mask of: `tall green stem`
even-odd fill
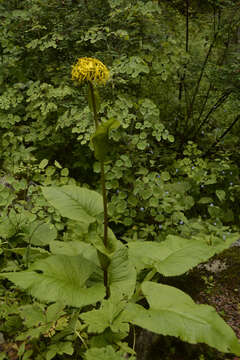
[[[95,125],[96,131],[99,125],[99,122],[97,109],[95,96],[94,92],[94,88],[91,82],[90,81],[88,82],[90,91],[91,98],[93,110],[93,112]]]
[[[101,172],[101,183],[103,200],[104,218],[104,235],[103,242],[106,249],[108,246],[108,219],[107,200],[107,196],[105,182],[105,181],[104,161],[100,160]],[[92,102],[93,113],[94,117],[95,126],[96,130],[98,129],[99,125],[99,121],[97,109],[95,96],[94,92],[94,88],[91,82],[89,82],[90,93]],[[108,266],[104,265],[102,269],[103,269],[104,275],[104,284],[106,291],[106,298],[110,298],[110,290],[108,282],[108,272],[107,270]]]
[[[104,245],[107,249],[108,245],[108,221],[107,204],[107,198],[105,182],[104,161],[101,161],[101,182],[103,199],[104,215]]]

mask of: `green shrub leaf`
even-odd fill
[[[48,349],[46,353],[46,360],[50,360],[54,358],[57,354],[61,355],[65,354],[72,355],[74,351],[72,342],[67,341],[69,342],[58,342],[49,346],[48,345]]]
[[[120,353],[115,351],[113,347],[109,345],[103,348],[92,348],[86,351],[84,359],[87,360],[97,360],[95,359],[102,360],[124,360],[124,357]]]

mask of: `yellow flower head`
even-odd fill
[[[85,58],[79,58],[77,62],[73,67],[72,65],[72,80],[76,80],[80,82],[84,81],[85,80],[92,82],[103,83],[104,85],[109,78],[109,72],[107,68],[102,62],[97,59],[83,57]]]

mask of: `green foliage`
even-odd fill
[[[94,283],[86,289],[85,285],[87,280],[90,280],[90,276],[97,270],[96,265],[87,260],[83,257],[79,255],[75,257],[69,257],[62,255],[54,255],[36,262],[27,271],[14,273],[4,273],[3,276],[22,288],[29,290],[32,295],[41,300],[50,302],[54,301],[55,303],[59,298],[65,304],[70,306],[81,307],[100,301],[104,296],[104,289],[102,284],[98,282]],[[50,289],[47,293],[45,289]]]
[[[55,188],[51,187],[47,188],[43,188],[43,193],[45,197],[49,200],[49,202],[59,210],[62,216],[64,216],[74,220],[78,220],[84,225],[88,225],[95,221],[95,216],[103,212],[102,201],[101,196],[97,193],[91,190],[79,188],[79,187],[70,186],[66,186],[59,188]]]
[[[100,360],[120,360],[124,359],[123,354],[114,351],[113,347],[109,346],[107,346],[103,348],[92,348],[86,351],[86,353],[84,359],[89,360],[93,360],[97,358]]]
[[[71,342],[66,342],[57,342],[56,344],[50,345],[46,353],[46,360],[50,360],[54,358],[57,355],[64,355],[62,354],[72,355],[74,351],[73,347]]]
[[[196,305],[191,298],[183,292],[173,287],[166,285],[158,284],[150,282],[144,282],[142,285],[142,290],[150,306],[148,310],[136,304],[130,304],[127,310],[132,318],[132,322],[137,325],[159,334],[176,336],[191,343],[203,342],[215,347],[224,352],[234,352],[239,353],[239,343],[233,332],[219,316],[213,308],[207,305]]]
[[[111,153],[111,148],[109,138],[109,133],[112,129],[116,129],[120,126],[120,122],[114,119],[109,119],[108,121],[100,125],[92,137],[91,140],[93,144],[95,156],[97,160],[106,160],[106,155]]]
[[[181,274],[226,248],[239,238],[239,109],[239,12],[235,1],[191,1],[188,10],[184,1],[113,0],[107,1],[52,0],[47,2],[2,0],[0,4],[1,21],[0,36],[0,146],[1,150],[0,201],[0,268],[1,272],[0,295],[0,329],[9,341],[19,340],[18,357],[24,359],[85,358],[124,359],[128,353],[134,360],[135,354],[126,341],[129,325],[139,321],[139,325],[162,334],[156,319],[167,317],[158,306],[160,299],[180,296],[182,300],[173,304],[178,310],[185,301],[189,306],[184,313],[196,319],[191,311],[209,314],[209,318],[191,324],[191,332],[181,329],[181,322],[172,317],[178,326],[164,331],[183,338],[190,342],[203,341],[224,351],[240,352],[234,337],[211,309],[194,305],[187,296],[175,289],[143,280],[159,281],[158,273],[168,276]],[[97,57],[107,65],[111,74],[108,87],[99,87],[97,108],[101,125],[96,133],[93,125],[91,100],[84,85],[76,87],[70,80],[71,64],[80,56]],[[103,208],[99,175],[104,160],[108,205],[108,246],[104,246]],[[104,300],[105,292],[103,263],[107,268],[111,297]],[[220,342],[214,327],[217,323],[224,334]],[[144,297],[149,301],[150,310],[138,304]],[[198,330],[201,322],[205,329],[213,315],[209,330]],[[155,290],[159,301],[154,307]],[[129,312],[130,307],[137,310],[135,315]]]
[[[237,235],[229,236],[225,242],[216,237],[212,237],[208,239],[204,238],[201,236],[195,236],[191,239],[182,238],[178,236],[168,235],[165,241],[160,243],[154,242],[133,242],[129,244],[130,257],[134,262],[137,269],[141,270],[145,268],[154,267],[156,271],[166,276],[177,276],[182,274],[189,270],[198,264],[207,260],[212,256],[223,251],[225,249],[229,248],[230,245],[238,239]]]
[[[80,224],[84,223],[88,224],[86,240],[92,244],[66,242],[63,248],[59,242],[53,241],[51,249],[56,252],[60,244],[60,255],[50,255],[45,259],[36,261],[25,271],[3,273],[1,277],[6,278],[20,287],[29,291],[34,297],[46,302],[56,302],[56,308],[59,298],[63,305],[83,308],[87,305],[94,305],[100,301],[102,307],[81,313],[80,318],[87,326],[89,335],[93,333],[103,335],[107,330],[113,337],[117,335],[119,341],[127,336],[129,329],[129,322],[160,334],[178,336],[182,339],[191,343],[204,342],[224,352],[240,353],[240,346],[233,332],[210,306],[196,305],[189,296],[174,288],[149,282],[139,283],[136,289],[136,272],[132,264],[136,266],[139,276],[142,269],[151,269],[146,278],[152,279],[156,271],[168,276],[179,275],[229,246],[237,238],[233,236],[225,242],[216,238],[212,238],[210,243],[206,243],[202,238],[195,238],[189,240],[171,236],[162,243],[135,242],[126,247],[117,242],[117,246],[110,251],[103,248],[95,238],[99,237],[96,226],[90,226],[93,221],[102,221],[97,218],[100,206],[97,205],[97,212],[95,207],[88,207],[89,211],[83,214],[82,210],[79,219]],[[74,187],[64,186],[60,188],[43,188],[43,195],[53,203],[53,194],[64,194],[63,201],[56,200],[56,207],[68,211],[63,213],[71,219],[75,219],[82,208],[86,209],[86,198],[91,202],[98,194],[86,189]],[[110,263],[107,269],[111,297],[104,301],[105,290],[99,252],[108,257]],[[55,350],[61,353],[71,353],[71,344],[58,344],[50,347],[45,357],[50,359]],[[140,288],[149,303],[151,309],[147,310],[129,300],[139,301]],[[26,323],[30,328],[33,324],[32,316],[41,318],[41,309],[32,311],[31,320]],[[31,336],[36,336],[42,333],[39,327],[37,333],[30,331]],[[86,359],[94,352],[94,347],[85,354]],[[100,351],[104,353],[113,350],[104,346]],[[20,311],[29,311],[28,304]],[[74,199],[70,204],[68,199]],[[82,221],[85,216],[86,222]],[[89,223],[89,213],[91,218]]]
[[[105,329],[110,328],[112,332],[119,333],[123,333],[123,337],[127,336],[129,329],[129,325],[119,316],[124,309],[126,304],[120,299],[116,297],[116,298],[111,297],[109,300],[103,300],[100,309],[87,312],[83,313],[80,317],[86,323],[88,327],[88,331],[91,333],[102,333]]]

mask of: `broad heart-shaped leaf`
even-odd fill
[[[59,211],[62,216],[78,221],[87,225],[96,221],[96,216],[102,213],[103,209],[102,196],[98,193],[94,191],[76,186],[72,185],[67,185],[59,187],[42,187],[43,194],[50,204],[55,207]]]
[[[217,238],[213,239],[212,243],[208,244],[203,238],[196,238],[188,239],[177,236],[169,235],[166,240],[160,243],[154,242],[143,242],[137,241],[128,244],[129,248],[129,254],[130,258],[133,262],[138,270],[140,270],[144,268],[155,267],[157,271],[165,276],[177,276],[182,274],[202,262],[205,262],[215,254],[220,252],[229,247],[240,235],[230,236],[228,240],[224,241]]]
[[[94,152],[96,159],[104,161],[106,156],[110,151],[111,149],[111,145],[109,141],[109,133],[112,129],[116,129],[120,126],[120,122],[117,120],[112,118],[105,122],[100,125],[97,129],[95,133],[91,138],[94,148]]]
[[[129,304],[127,308],[128,315],[130,322],[136,325],[158,334],[167,335],[178,337],[182,340],[193,344],[198,343],[205,343],[220,350],[218,351],[233,353],[240,356],[240,344],[234,332],[217,313],[213,307],[206,305],[199,305],[195,304],[191,297],[178,289],[167,285],[158,284],[151,282],[144,282],[142,285],[142,292],[146,297],[149,304],[150,308],[146,309],[139,305],[135,304]]]
[[[33,296],[42,301],[51,302],[60,301],[64,304],[70,306],[80,307],[95,303],[103,299],[105,295],[104,285],[101,283],[93,283],[92,286],[87,288],[85,284],[93,272],[98,270],[95,264],[87,260],[81,255],[76,256],[52,255],[46,259],[38,261],[32,265],[30,269],[26,271],[0,274],[0,277],[7,278],[18,286],[29,291]]]

